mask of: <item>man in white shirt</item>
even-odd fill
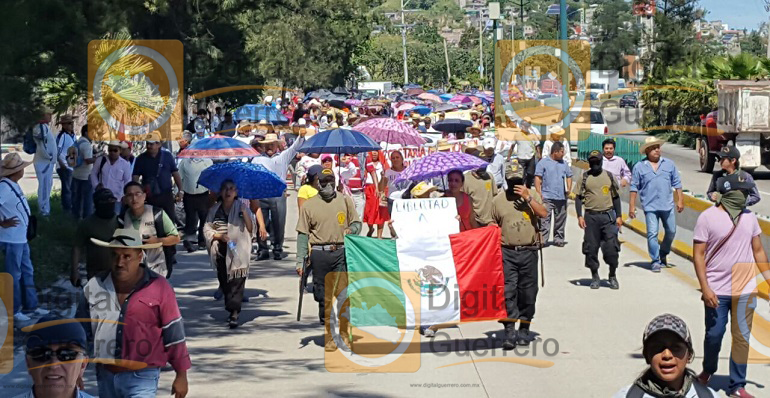
[[[93,165],[91,173],[89,178],[94,191],[103,188],[109,189],[116,198],[116,213],[120,213],[122,203],[123,191],[126,184],[132,180],[132,170],[131,165],[127,160],[120,156],[122,150],[128,148],[128,144],[120,141],[110,141],[108,145],[108,153],[102,155],[97,158]]]
[[[518,123],[520,127],[520,131],[516,133],[515,140],[515,151],[519,163],[525,171],[525,183],[527,187],[531,187],[534,182],[534,177],[537,160],[537,148],[540,144],[541,137],[539,131],[531,125],[531,118],[526,117]]]
[[[495,138],[488,137],[483,140],[483,158],[489,162],[486,171],[493,176],[498,188],[506,189],[507,187],[504,176],[505,160],[501,154],[495,153],[496,143]]]
[[[51,112],[47,111],[37,125],[33,128],[32,135],[37,147],[34,155],[33,162],[38,183],[38,202],[40,215],[44,217],[48,217],[50,213],[50,197],[53,184],[53,172],[58,160],[56,143],[53,134],[49,125],[51,118]]]
[[[199,250],[205,249],[205,241],[203,233],[203,227],[206,220],[209,207],[209,190],[203,186],[198,184],[198,180],[203,170],[213,165],[213,160],[206,158],[184,158],[179,161],[178,165],[180,176],[182,180],[183,200],[185,216],[185,224],[183,245],[189,253],[194,252],[193,241],[197,244]]]
[[[56,170],[59,177],[61,188],[61,197],[62,207],[65,213],[72,211],[72,181],[73,167],[70,162],[75,160],[70,158],[70,148],[75,146],[76,140],[74,132],[74,118],[68,114],[60,117],[58,124],[62,127],[60,131],[56,136],[57,156],[57,165]],[[71,153],[77,154],[76,151]]]
[[[212,118],[211,125],[211,131],[214,132],[218,131],[221,124],[223,120],[221,107],[215,107],[215,112]]]
[[[13,307],[14,321],[23,326],[32,319],[21,311],[31,312],[35,315],[47,315],[48,311],[38,308],[37,293],[34,282],[34,275],[27,235],[31,214],[29,205],[18,182],[23,177],[25,168],[30,165],[30,161],[25,163],[17,153],[9,153],[4,157],[0,166],[0,248],[4,251],[5,265],[5,271],[13,278]]]
[[[89,138],[88,129],[87,125],[84,125],[81,130],[81,136],[76,143],[78,158],[72,176],[72,188],[73,200],[72,213],[75,219],[78,220],[90,216],[93,211],[93,203],[92,199],[93,193],[93,187],[90,181],[90,176],[93,166],[95,160],[93,156],[93,146]]]

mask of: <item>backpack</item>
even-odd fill
[[[153,206],[152,205],[154,225],[156,232],[156,236],[162,238],[168,236],[163,225],[163,209]],[[168,274],[163,277],[169,277],[172,269],[173,269],[173,263],[175,259],[176,250],[175,246],[161,246],[164,253]],[[124,207],[118,217],[118,224],[119,228],[124,228],[125,215],[128,209]]]
[[[33,135],[34,126],[28,129],[23,138],[23,151],[28,154],[33,155],[37,152],[37,146],[35,141]]]

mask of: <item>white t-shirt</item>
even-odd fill
[[[0,227],[0,242],[6,243],[21,244],[27,243],[26,234],[30,211],[29,205],[23,192],[18,184],[10,179],[3,177],[0,181],[0,220],[4,220],[16,217],[19,222],[17,226],[8,228],[4,228]]]
[[[391,169],[385,170],[385,175],[388,179],[388,193],[394,192],[405,189],[409,184],[411,182],[404,180],[394,184],[394,180],[402,173]]]
[[[84,162],[79,166],[74,169],[73,174],[73,178],[83,181],[89,179],[93,166],[93,164],[89,164],[84,161],[93,158],[93,146],[90,141],[84,138],[80,138],[76,143],[78,150],[79,156],[83,158]]]

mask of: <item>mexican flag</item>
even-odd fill
[[[455,234],[442,236],[406,237],[393,240],[379,240],[360,236],[346,235],[345,240],[345,251],[348,269],[348,294],[350,298],[350,320],[353,326],[400,326],[413,327],[418,324],[426,326],[445,323],[492,320],[507,318],[505,302],[500,230],[496,225]]]

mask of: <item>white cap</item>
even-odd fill
[[[272,96],[267,96],[264,98],[264,102],[272,102],[273,98]]]
[[[496,143],[494,138],[492,137],[488,137],[483,140],[483,144],[482,145],[484,149],[491,149],[495,148]]]
[[[300,126],[306,126],[306,120],[303,118],[299,118],[297,122],[297,125]]]

